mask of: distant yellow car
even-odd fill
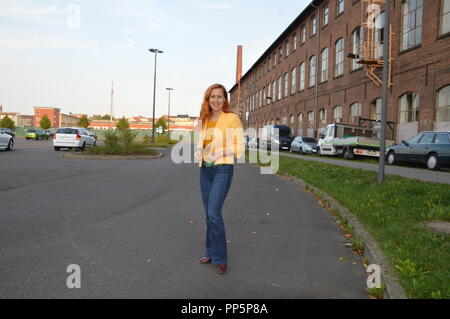
[[[49,140],[49,134],[46,133],[46,131],[42,130],[28,129],[26,132],[25,136],[26,140],[31,140],[29,139],[38,140],[45,140],[43,139]]]

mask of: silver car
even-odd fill
[[[14,138],[9,134],[2,131],[0,133],[0,149],[3,150],[11,151],[13,149],[14,145]]]
[[[87,147],[95,146],[96,142],[94,138],[88,132],[85,128],[71,127],[65,127],[57,130],[53,136],[53,145],[55,151],[59,151],[61,148],[78,149],[82,151]]]

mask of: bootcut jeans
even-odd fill
[[[223,264],[227,264],[227,245],[225,227],[222,215],[222,208],[230,188],[232,181],[234,170],[234,165],[224,164],[215,166],[207,167],[203,165],[200,170],[200,185],[203,203],[206,214],[206,223],[207,227],[206,238],[206,255],[204,256],[212,259],[212,264],[218,265]]]

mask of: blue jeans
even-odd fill
[[[212,258],[212,264],[218,265],[221,264],[227,264],[227,245],[224,221],[222,215],[222,208],[230,188],[233,176],[234,169],[233,165],[224,164],[210,167],[202,166],[200,173],[200,185],[203,203],[206,214],[206,223],[207,227],[206,238],[206,253],[205,257]]]

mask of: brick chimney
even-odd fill
[[[242,45],[239,45],[237,49],[237,61],[236,78],[236,83],[240,83],[239,82],[242,76],[242,55],[243,49]]]

